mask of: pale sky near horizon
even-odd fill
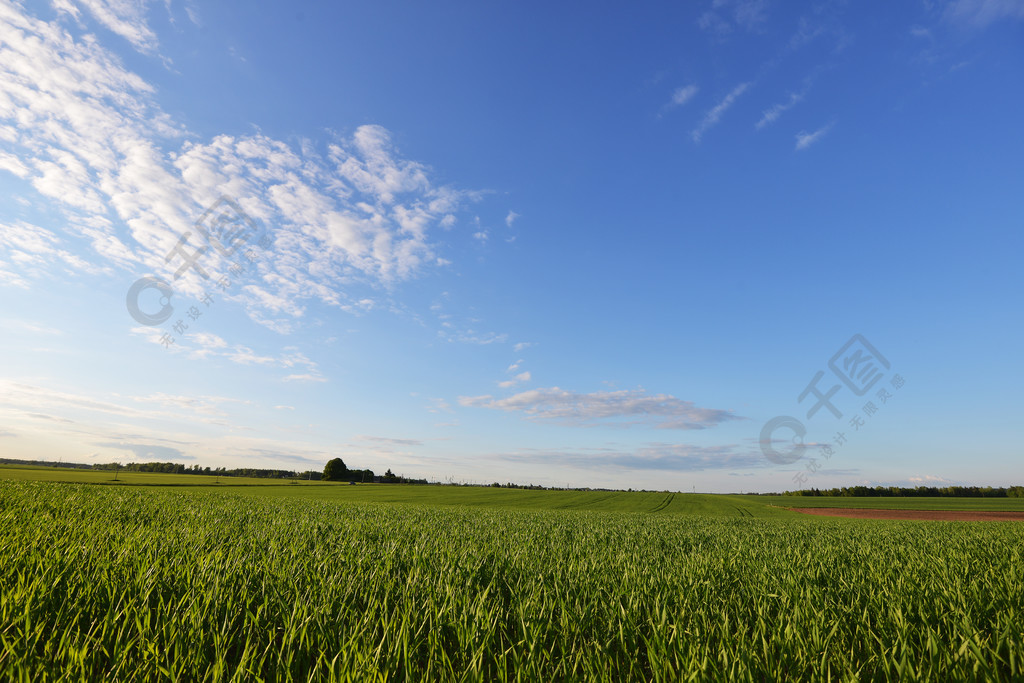
[[[1024,484],[1021,432],[1021,259],[1024,225],[1024,2],[1007,0],[783,3],[770,0],[712,0],[690,3],[419,3],[219,3],[117,0],[0,2],[0,457],[92,462],[169,461],[213,466],[317,469],[337,455],[350,466],[440,480],[729,492],[866,484]]]

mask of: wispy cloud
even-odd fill
[[[945,486],[957,483],[944,477],[933,475],[921,475],[908,477],[907,481],[911,483],[915,486],[929,486],[940,485]]]
[[[418,439],[398,438],[374,436],[360,435],[356,437],[358,440],[394,446],[419,446],[423,445],[423,441]]]
[[[450,403],[443,398],[437,397],[429,399],[429,404],[426,408],[428,412],[435,413],[449,413],[453,412]]]
[[[732,32],[736,27],[752,32],[760,30],[767,19],[768,0],[713,0],[711,9],[702,13],[698,19],[698,26],[703,30],[721,36]]]
[[[947,6],[944,15],[947,20],[956,23],[980,28],[1003,19],[1016,20],[1024,20],[1024,4],[1018,0],[956,0]]]
[[[773,123],[785,112],[790,109],[804,99],[805,92],[799,93],[790,93],[789,97],[786,101],[775,104],[763,112],[762,118],[755,124],[755,128],[759,130],[768,125]]]
[[[510,210],[506,216],[505,221],[507,227],[512,227],[514,223],[520,216],[520,214]]]
[[[128,41],[137,49],[143,52],[153,52],[157,47],[157,39],[155,33],[149,27],[145,16],[149,3],[142,0],[54,0],[53,5],[57,10],[67,14],[78,20],[81,15],[78,7],[84,7],[94,18],[108,29]]]
[[[699,89],[698,86],[694,84],[689,85],[677,88],[673,93],[669,105],[675,107],[684,105],[688,102],[696,95]]]
[[[512,379],[498,382],[498,386],[502,388],[509,388],[521,383],[529,381],[531,378],[531,374],[528,370],[515,375]]]
[[[749,87],[752,83],[746,82],[738,85],[720,102],[706,113],[705,117],[697,128],[693,130],[691,134],[695,143],[699,143],[707,131],[718,123],[722,116]]]
[[[37,322],[28,320],[6,319],[0,319],[0,329],[4,329],[13,332],[25,332],[33,334],[52,336],[61,335],[65,333],[63,331]]]
[[[467,344],[480,345],[485,345],[505,343],[508,337],[507,333],[478,332],[472,329],[468,329],[456,332],[439,331],[439,336],[447,341]]]
[[[53,273],[55,265],[67,273],[111,274],[112,270],[108,267],[94,265],[64,248],[64,241],[55,233],[44,228],[23,222],[11,224],[0,224],[0,253],[23,273],[35,279]]]
[[[526,449],[510,453],[504,453],[491,456],[495,459],[516,462],[560,465],[589,470],[601,469],[679,472],[691,472],[711,470],[764,468],[767,461],[758,453],[733,445],[707,447],[682,444],[652,443],[633,450],[607,449],[548,450],[540,449]]]
[[[147,396],[139,396],[133,397],[135,401],[143,403],[154,403],[169,407],[187,410],[204,415],[224,416],[228,414],[221,408],[226,404],[248,404],[252,402],[227,397],[213,396],[192,396],[170,395],[158,392]]]
[[[550,421],[579,425],[599,423],[614,423],[623,418],[641,424],[647,424],[666,429],[705,429],[727,421],[742,419],[731,411],[698,407],[693,403],[665,394],[649,395],[643,389],[597,392],[582,394],[554,387],[525,391],[506,398],[495,398],[489,395],[458,398],[460,405],[523,413],[529,419]]]
[[[478,330],[476,326],[482,321],[477,318],[464,319],[446,311],[450,297],[450,292],[443,292],[441,297],[433,302],[429,308],[439,322],[438,337],[450,343],[459,343],[477,345],[501,344],[507,342],[508,334]]]
[[[248,402],[226,397],[207,396],[185,397],[158,393],[147,396],[122,397],[114,396],[108,399],[18,381],[0,380],[0,406],[6,406],[21,411],[31,410],[43,418],[67,420],[67,415],[76,416],[82,411],[91,414],[90,420],[105,416],[112,418],[128,418],[138,421],[167,420],[194,421],[198,419],[205,423],[217,423],[216,417],[224,416],[223,406],[230,404],[244,404]],[[145,404],[155,404],[172,410],[150,410]]]
[[[796,134],[795,149],[799,151],[806,149],[817,142],[827,134],[834,124],[830,123],[812,132],[808,132],[802,131]]]
[[[322,376],[308,373],[303,374],[291,374],[284,377],[282,381],[289,382],[309,382],[318,383],[327,382],[327,379]]]
[[[127,450],[133,453],[134,457],[140,460],[153,461],[194,460],[195,457],[184,454],[180,449],[172,447],[150,444],[108,442],[95,444],[100,447]]]
[[[286,347],[276,354],[260,353],[245,345],[229,345],[220,336],[210,333],[195,333],[179,338],[165,350],[176,353],[187,353],[188,357],[194,359],[222,358],[238,365],[286,369],[305,369],[305,373],[288,374],[283,381],[327,382],[327,378],[323,377],[317,363],[293,346]],[[151,327],[135,327],[130,330],[132,334],[141,336],[151,343],[164,346],[163,333],[160,329]]]

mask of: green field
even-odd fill
[[[109,486],[0,480],[0,678],[7,680],[369,680],[542,681],[611,680],[1020,680],[1023,676],[1024,525],[953,522],[894,522],[815,518],[771,507],[760,497],[366,485],[202,487]]]
[[[238,492],[243,495],[264,498],[286,498],[345,503],[378,503],[506,509],[623,512],[647,513],[657,515],[698,515],[736,517],[766,517],[791,516],[795,513],[737,496],[648,492],[502,489],[486,487],[418,486],[378,484],[352,485],[330,485],[298,489],[286,486],[253,488]]]
[[[791,514],[785,508],[810,507],[939,510],[1024,511],[1024,498],[979,498],[813,497],[766,495],[728,495],[657,492],[530,490],[482,487],[424,486],[399,486],[384,484],[349,485],[316,481],[181,474],[118,472],[116,480],[112,471],[0,465],[0,479],[112,485],[181,487],[188,490],[206,490],[212,487],[240,490],[242,494],[268,498],[282,497],[321,501],[391,503],[518,509],[587,510],[617,512],[646,512],[662,514],[692,514],[718,516],[785,516]]]

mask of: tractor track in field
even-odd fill
[[[673,501],[675,494],[671,493],[657,506],[650,512],[659,512],[667,508]]]

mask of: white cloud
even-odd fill
[[[459,398],[460,405],[467,407],[480,407],[511,412],[521,412],[530,419],[555,421],[570,424],[584,424],[616,420],[620,418],[633,418],[635,422],[671,429],[704,429],[731,420],[740,419],[732,411],[701,408],[691,403],[666,394],[650,395],[641,389],[600,392],[582,394],[553,387],[525,391],[506,398],[497,399],[489,395]]]
[[[531,380],[531,374],[529,371],[525,371],[514,376],[514,379],[498,382],[498,386],[502,388],[508,388],[527,381]]]
[[[706,132],[712,127],[718,123],[721,117],[749,87],[752,83],[746,82],[738,85],[718,104],[707,112],[700,125],[692,131],[691,135],[695,143],[699,143]]]
[[[809,133],[801,130],[796,136],[795,150],[804,150],[821,139],[832,128],[833,124],[829,124]]]
[[[145,16],[148,3],[141,0],[60,0],[52,4],[56,9],[68,13],[77,20],[81,15],[75,4],[82,6],[92,14],[94,18],[111,31],[126,39],[137,49],[144,52],[152,52],[157,46],[156,36],[147,24]]]
[[[799,93],[790,93],[789,99],[783,102],[774,104],[773,106],[763,112],[762,118],[755,124],[756,129],[760,129],[775,122],[782,114],[796,105],[805,97],[805,92]]]
[[[0,167],[23,177],[67,214],[68,233],[85,239],[93,249],[87,260],[61,257],[72,268],[83,268],[86,260],[170,276],[182,261],[163,258],[185,233],[190,233],[188,249],[200,248],[194,221],[223,194],[233,198],[258,226],[273,226],[268,251],[274,256],[253,264],[250,284],[230,293],[256,322],[283,333],[289,333],[311,299],[346,310],[359,310],[368,290],[415,278],[424,270],[441,266],[431,235],[436,228],[450,227],[461,204],[477,195],[432,183],[427,166],[403,158],[393,146],[388,131],[376,125],[359,126],[349,137],[338,136],[322,156],[309,144],[292,145],[259,134],[196,140],[157,107],[152,85],[125,69],[119,60],[92,38],[75,39],[64,27],[23,14],[17,6],[0,3],[0,129],[10,132],[8,154],[0,159]],[[152,44],[145,28],[145,6],[128,0],[92,0],[57,4],[72,21],[83,7],[140,47]],[[198,296],[205,284],[193,269],[174,284],[176,293]],[[224,273],[228,264],[212,248],[203,256],[203,268],[213,275]],[[0,280],[21,287],[26,280],[15,265],[4,263]]]
[[[670,104],[673,106],[680,106],[684,105],[692,99],[698,93],[698,86],[694,84],[693,84],[677,88],[673,93]]]
[[[220,353],[219,349],[226,349],[228,345],[226,341],[217,335],[211,333],[201,332],[191,334],[191,339],[202,348],[193,352],[192,356],[201,358]]]
[[[157,145],[164,140],[176,138],[181,132],[151,103],[152,87],[122,67],[119,60],[92,40],[75,41],[67,32],[57,26],[20,14],[14,6],[0,4],[0,125],[7,124],[17,131],[9,146],[29,173],[26,177],[40,193],[64,208],[70,219],[68,227],[93,240],[102,256],[118,251],[113,225],[108,219],[108,205],[128,229],[128,233],[145,249],[160,250],[161,256],[176,240],[175,234],[190,226],[180,207],[192,205],[175,192],[178,184],[163,167]],[[120,253],[120,260],[144,261],[138,254]]]
[[[250,348],[243,346],[237,346],[225,357],[232,362],[243,365],[278,365],[278,359],[272,356],[262,356],[257,354]]]
[[[21,271],[34,277],[38,277],[50,272],[58,260],[66,266],[65,273],[85,272],[94,274],[111,272],[109,268],[94,266],[62,247],[64,243],[56,234],[44,228],[23,222],[12,224],[0,224],[0,246],[10,259],[18,263]]]
[[[510,210],[507,215],[505,219],[505,224],[506,222],[507,227],[512,227],[513,223],[520,217],[520,214]]]
[[[25,178],[29,176],[31,172],[29,168],[24,164],[14,155],[6,153],[0,153],[0,170],[5,170],[20,178]]]

